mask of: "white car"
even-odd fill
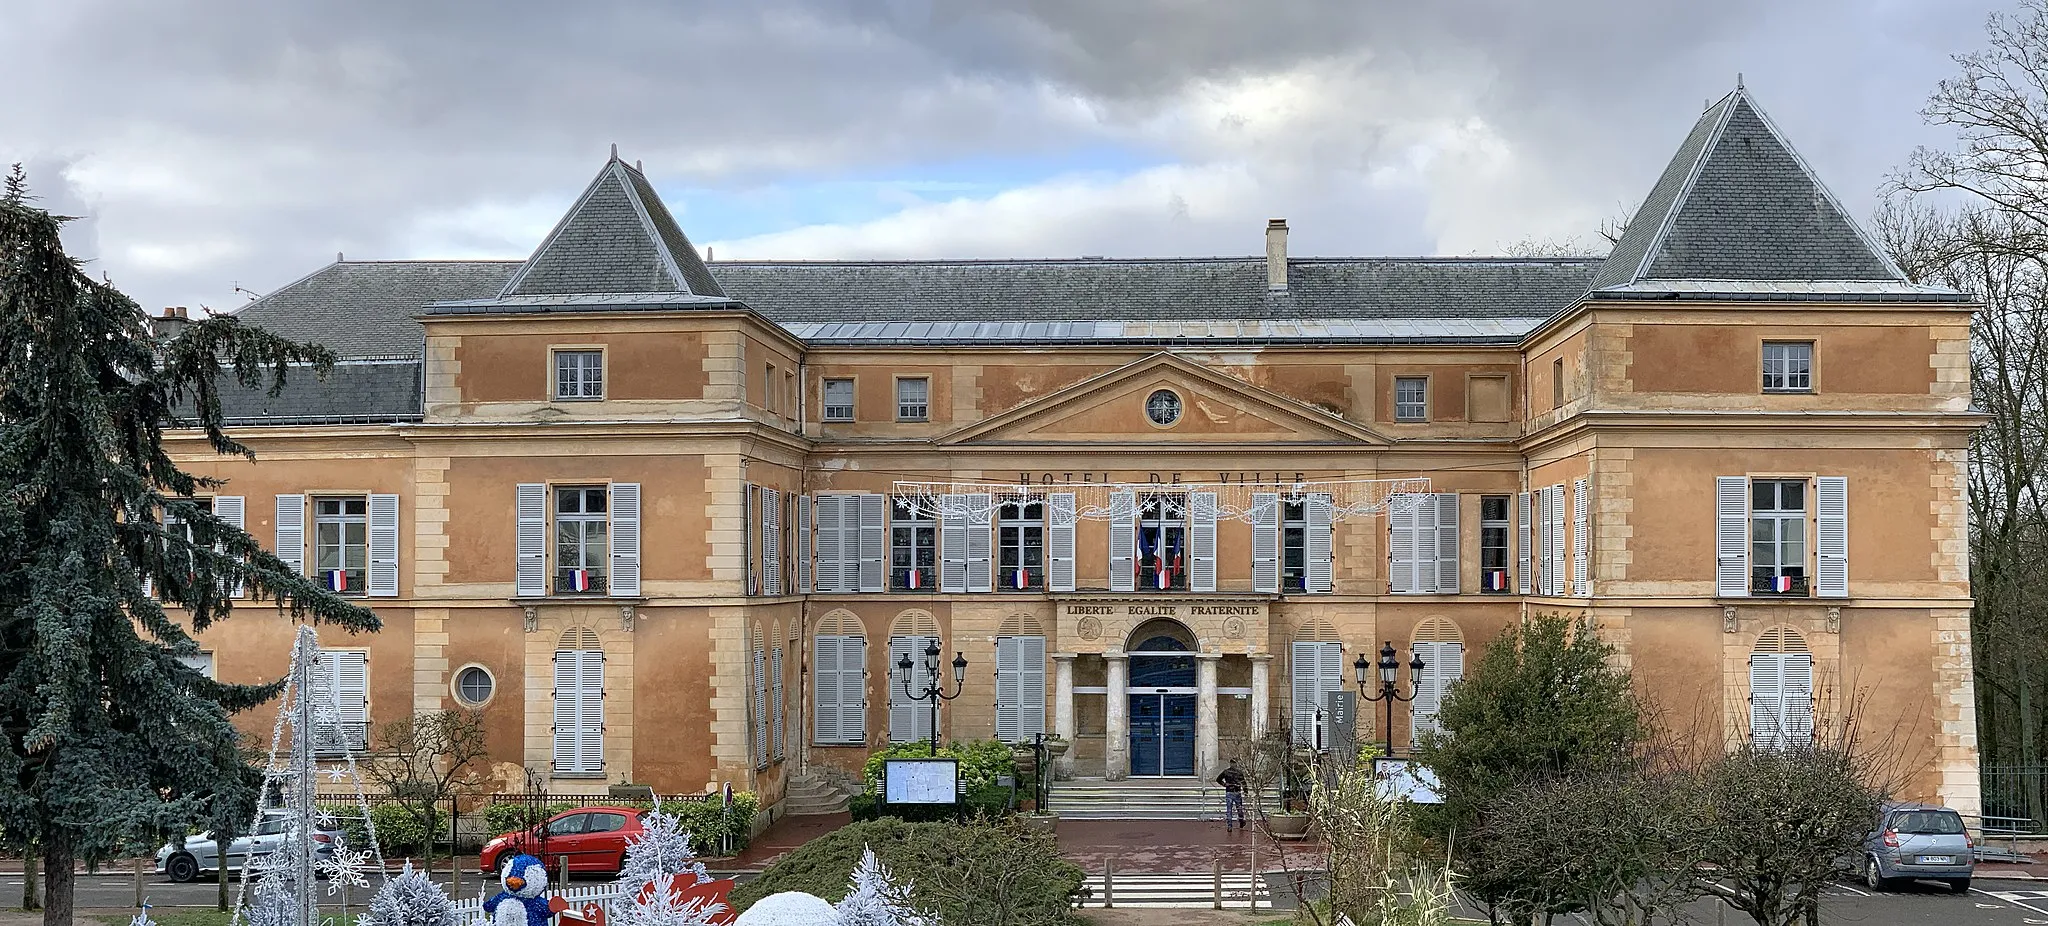
[[[185,838],[182,849],[173,844],[162,846],[156,855],[156,870],[174,882],[189,882],[204,874],[217,873],[221,864],[215,840],[208,831]],[[253,834],[236,838],[228,846],[226,864],[230,870],[240,870],[251,858],[261,858],[275,851],[282,845],[290,818],[289,811],[265,811]],[[343,836],[340,830],[315,831],[312,837],[316,845],[316,858],[327,858]]]

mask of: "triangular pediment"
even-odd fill
[[[1267,446],[1388,445],[1388,439],[1332,413],[1170,354],[1161,353],[1085,380],[948,435],[941,444],[1102,444],[1165,443],[1189,445],[1254,443]],[[1179,415],[1169,424],[1154,423],[1147,405],[1162,390],[1173,394]]]

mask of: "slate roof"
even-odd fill
[[[361,261],[333,263],[240,308],[235,317],[293,340],[315,341],[346,358],[419,358],[423,349],[423,330],[414,318],[426,304],[444,300],[483,298],[497,293],[518,263],[505,261]]]
[[[503,288],[501,296],[614,293],[684,293],[702,296],[722,296],[719,285],[642,173],[619,160],[615,153],[559,223]]]
[[[807,344],[822,346],[850,346],[883,343],[922,346],[969,345],[993,343],[1084,344],[1173,347],[1193,343],[1260,343],[1280,341],[1357,344],[1513,344],[1544,321],[1544,317],[1439,318],[1387,319],[1149,320],[926,322],[909,321],[801,322],[786,325],[789,331]]]
[[[1903,282],[1903,276],[1834,198],[1740,85],[1701,116],[1651,191],[1593,281],[1594,291],[1631,286],[1642,288],[1654,280]]]
[[[337,363],[323,381],[307,367],[290,370],[285,388],[274,398],[264,390],[244,390],[230,381],[223,382],[221,400],[227,423],[237,425],[273,425],[327,423],[386,423],[418,420],[422,415],[421,363],[416,359],[384,361],[354,361]]]

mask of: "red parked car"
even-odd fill
[[[500,835],[486,842],[480,853],[480,871],[487,875],[494,875],[502,859],[521,852],[540,858],[551,873],[556,872],[565,858],[572,875],[581,873],[616,874],[622,867],[627,843],[642,831],[641,816],[645,811],[636,808],[613,806],[588,806],[561,812],[532,828]]]

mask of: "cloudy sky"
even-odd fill
[[[45,206],[79,216],[70,244],[145,305],[235,306],[318,268],[344,251],[350,259],[525,257],[604,161],[611,143],[642,163],[693,239],[725,258],[1213,255],[1259,253],[1267,217],[1289,217],[1295,254],[1491,254],[1525,239],[1589,240],[1602,221],[1639,200],[1703,106],[1743,77],[1755,96],[1851,210],[1866,214],[1879,186],[1915,145],[1949,142],[1917,113],[1955,54],[1981,46],[1985,15],[2017,0],[782,0],[348,0],[10,0],[0,35],[0,161],[23,161]]]

